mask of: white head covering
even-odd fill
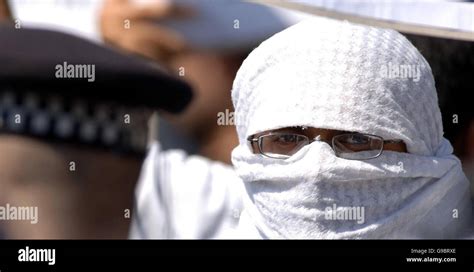
[[[428,63],[411,43],[396,31],[363,26],[324,18],[316,18],[298,24],[273,36],[254,50],[244,62],[235,79],[232,95],[240,145],[233,150],[232,159],[239,176],[245,181],[249,197],[246,210],[263,236],[293,238],[351,238],[454,237],[469,222],[470,206],[467,180],[462,172],[459,160],[453,156],[451,144],[444,138],[441,117],[432,73]],[[267,130],[294,126],[304,126],[374,134],[387,139],[402,139],[406,144],[408,153],[386,151],[378,158],[365,161],[350,161],[336,157],[330,146],[320,142],[314,142],[287,160],[270,159],[252,153],[246,139],[250,135]],[[360,223],[350,219],[341,220],[327,215],[343,214],[360,207],[365,217]]]

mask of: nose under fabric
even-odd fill
[[[462,171],[460,161],[453,155],[450,143],[444,137],[433,77],[428,63],[408,40],[396,31],[376,28],[323,18],[318,18],[300,23],[277,34],[264,42],[249,55],[238,72],[233,87],[232,95],[240,144],[232,151],[232,159],[236,172],[246,185],[245,212],[264,238],[306,238],[329,239],[366,238],[451,238],[460,235],[469,223],[471,215],[471,204],[468,198],[469,184]],[[292,126],[305,126],[373,134],[388,139],[401,139],[407,144],[408,153],[385,151],[377,158],[370,160],[348,160],[334,156],[329,145],[318,142],[308,145],[304,151],[284,160],[267,158],[251,152],[246,141],[247,136],[263,131]],[[459,220],[452,220],[453,209],[460,211]],[[356,217],[343,217],[351,211],[357,211]]]

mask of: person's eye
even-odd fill
[[[278,144],[284,145],[288,145],[296,143],[298,141],[298,137],[295,135],[281,135],[275,139]]]
[[[367,144],[369,143],[369,139],[366,137],[362,135],[352,135],[352,136],[348,138],[347,143],[352,144],[359,144],[357,145]]]

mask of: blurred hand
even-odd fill
[[[4,21],[8,21],[11,20],[11,13],[8,5],[7,0],[0,0],[0,22]]]
[[[115,46],[166,64],[168,60],[176,55],[186,51],[187,47],[185,40],[180,34],[173,30],[159,25],[158,20],[170,19],[172,18],[183,19],[191,17],[193,12],[187,7],[178,6],[169,1],[162,0],[154,1],[148,1],[140,3],[132,0],[105,0],[103,8],[100,15],[100,27],[104,41]]]

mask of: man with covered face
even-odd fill
[[[298,24],[275,35],[256,48],[244,62],[235,79],[232,92],[239,142],[232,154],[233,165],[242,186],[238,186],[229,172],[227,182],[219,170],[209,171],[225,180],[196,185],[209,190],[209,198],[216,201],[188,210],[174,211],[181,215],[188,213],[192,218],[196,217],[195,208],[201,214],[216,214],[211,218],[221,230],[219,235],[203,236],[199,238],[320,238],[324,239],[357,238],[464,238],[471,230],[471,203],[468,181],[461,169],[460,161],[453,155],[451,145],[443,136],[443,129],[434,80],[429,65],[415,47],[398,32],[323,18],[316,18]],[[152,189],[154,160],[161,157],[158,152],[152,150],[144,171],[141,190]],[[219,224],[225,219],[222,210],[215,207],[225,198],[240,199],[224,209],[238,211],[236,224]],[[173,213],[167,212],[168,217],[159,220],[160,226],[173,224]],[[171,196],[161,195],[160,203],[177,203]],[[174,235],[181,230],[189,231],[193,225],[173,228]],[[160,186],[160,191],[169,190],[169,186]],[[228,189],[221,189],[225,182]]]

